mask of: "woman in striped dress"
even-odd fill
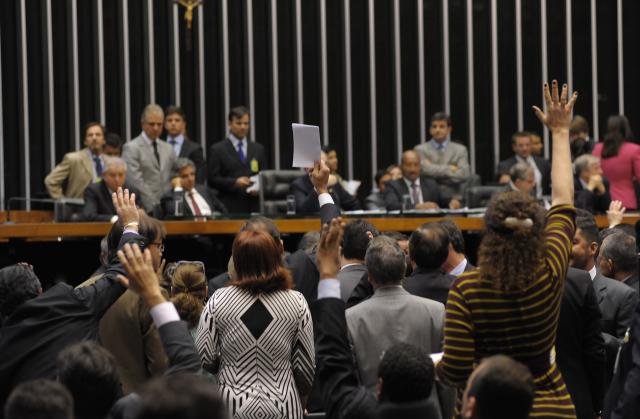
[[[478,268],[457,278],[450,290],[446,307],[444,355],[437,369],[439,377],[446,382],[457,387],[460,395],[470,374],[482,358],[496,354],[505,354],[528,366],[534,377],[536,392],[530,418],[575,418],[575,409],[554,359],[553,350],[563,288],[575,227],[575,210],[573,206],[573,185],[569,143],[569,128],[572,108],[577,97],[576,92],[568,101],[567,85],[563,86],[561,96],[555,79],[550,93],[548,84],[544,86],[547,114],[534,106],[538,118],[551,130],[553,139],[552,182],[552,207],[547,213],[529,196],[516,192],[506,192],[493,198],[485,215],[486,232],[479,250]]]

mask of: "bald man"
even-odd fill
[[[409,201],[404,209],[411,209],[422,210],[442,208],[460,208],[460,202],[455,199],[447,201],[441,197],[438,185],[435,181],[425,175],[421,175],[420,156],[415,150],[408,150],[403,153],[401,159],[401,164],[402,178],[388,182],[386,185],[384,193],[384,199],[387,210],[398,210],[403,209],[403,197],[407,196]]]

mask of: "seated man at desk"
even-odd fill
[[[120,187],[127,189],[132,193],[135,193],[137,199],[139,193],[137,189],[126,182],[126,175],[127,169],[125,161],[118,157],[112,157],[104,156],[104,168],[102,172],[102,177],[100,181],[91,184],[84,190],[84,207],[80,218],[85,221],[100,221],[104,222],[108,221],[115,222],[116,216],[116,212],[113,204],[112,195]]]
[[[196,184],[196,166],[194,162],[187,158],[178,158],[174,164],[172,184],[173,188],[164,194],[161,199],[161,207],[162,217],[166,219],[204,217],[210,217],[214,212],[225,213],[227,212],[225,205],[217,198],[214,191],[206,186]],[[178,202],[179,211],[176,211],[176,202]]]
[[[461,206],[460,202],[456,199],[447,200],[441,196],[438,184],[432,179],[426,176],[420,174],[420,156],[415,150],[407,150],[402,155],[401,162],[402,178],[390,181],[386,184],[384,192],[384,199],[387,210],[416,209],[420,210],[435,209],[442,207],[455,209]],[[403,206],[404,196],[407,196],[410,201],[410,205]]]
[[[296,208],[296,212],[301,214],[318,213],[320,209],[318,199],[318,195],[308,175],[304,174],[292,182],[290,186],[290,193],[295,196]],[[332,197],[335,205],[344,210],[349,211],[361,209],[359,201],[344,189],[336,176],[332,174],[329,177],[329,193]],[[321,152],[321,160],[326,161],[327,157],[326,152]]]

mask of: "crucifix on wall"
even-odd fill
[[[199,6],[203,4],[203,0],[176,0],[177,3],[185,8],[184,20],[186,24],[185,31],[185,35],[186,47],[190,52],[192,43],[191,40],[192,36],[191,33],[193,17],[193,10]]]

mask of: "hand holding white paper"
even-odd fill
[[[306,125],[302,124],[292,123],[293,137],[294,146],[292,166],[300,168],[311,168],[314,166],[314,162],[320,159],[321,153],[319,126]]]

